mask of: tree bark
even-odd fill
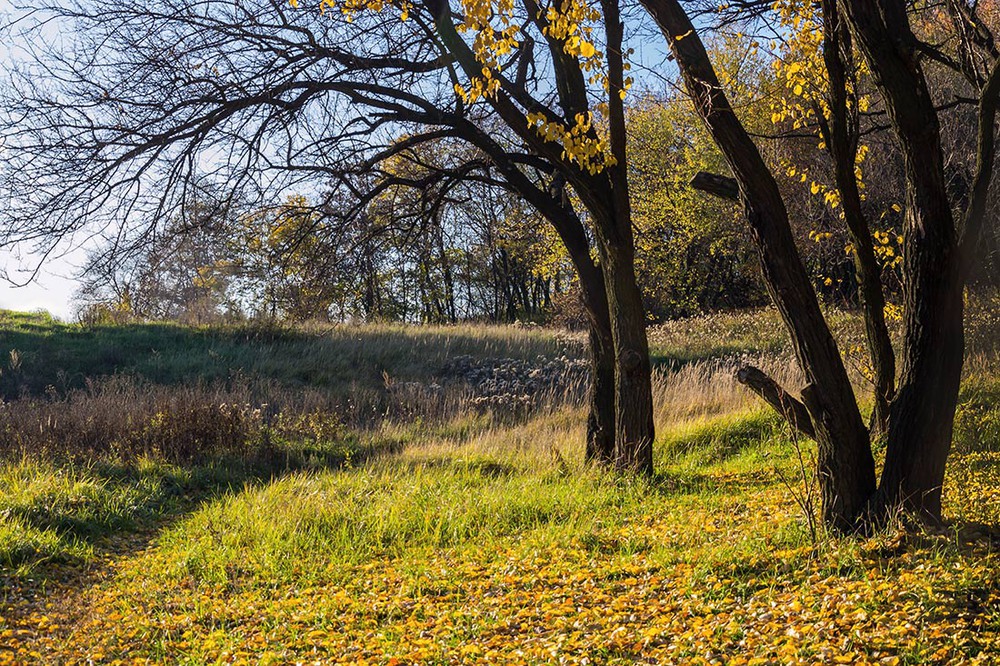
[[[588,318],[588,338],[591,361],[591,383],[588,395],[588,410],[585,461],[603,466],[612,466],[615,459],[615,361],[613,338],[603,278],[600,270],[595,266],[594,272],[587,269],[580,273],[581,295]]]
[[[841,4],[886,104],[891,124],[903,154],[906,178],[904,229],[904,353],[900,385],[890,411],[886,461],[878,492],[870,509],[878,516],[902,507],[933,523],[941,521],[941,492],[947,458],[949,453],[963,361],[963,282],[957,231],[949,201],[938,119],[920,64],[902,0],[843,0]]]
[[[805,375],[808,391],[803,391],[803,400],[813,423],[818,446],[818,461],[824,520],[838,530],[854,530],[857,519],[875,489],[874,462],[867,433],[837,346],[820,310],[818,301],[797,251],[785,207],[775,180],[731,107],[698,34],[678,0],[642,0],[669,43],[696,108],[725,157],[739,185],[741,197],[768,288],[791,335],[795,353]]]
[[[795,398],[762,371],[755,367],[747,365],[740,368],[737,373],[737,380],[755,392],[802,434],[812,439],[816,439],[816,434],[808,411],[804,404]]]
[[[609,238],[602,238],[602,255],[614,350],[615,372],[615,467],[621,471],[630,473],[653,474],[652,448],[654,431],[650,362],[646,334],[645,313],[639,288],[635,279],[633,251],[629,243],[609,243]]]

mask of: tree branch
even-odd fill
[[[736,180],[730,177],[699,171],[689,183],[692,188],[729,201],[739,202],[739,186]]]
[[[738,370],[736,376],[737,380],[755,392],[763,399],[791,425],[804,435],[812,439],[817,437],[808,411],[803,403],[798,400],[786,391],[771,378],[755,366],[745,365]]]

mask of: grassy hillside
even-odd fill
[[[383,371],[401,380],[423,379],[438,371],[450,358],[463,355],[528,359],[543,355],[557,355],[566,349],[578,350],[578,344],[532,328],[458,326],[452,327],[410,327],[399,325],[285,327],[266,325],[244,325],[195,328],[166,323],[90,326],[60,323],[43,314],[27,314],[0,310],[0,355],[7,366],[14,351],[19,359],[19,369],[11,373],[5,366],[0,385],[7,400],[25,390],[36,395],[50,385],[62,389],[83,387],[88,380],[114,374],[138,376],[152,383],[170,385],[231,379],[235,376],[263,378],[291,388],[308,387],[342,395],[356,387],[370,388],[383,385]]]
[[[867,539],[841,539],[813,532],[806,514],[814,500],[809,443],[792,441],[782,424],[732,380],[735,363],[747,357],[794,382],[782,333],[771,311],[678,321],[651,331],[656,372],[657,477],[641,480],[617,478],[582,467],[581,338],[537,329],[502,327],[411,328],[398,326],[194,329],[168,325],[84,328],[11,312],[0,316],[0,620],[0,663],[622,663],[991,663],[1000,647],[1000,564],[989,525],[1000,525],[1000,374],[990,335],[991,310],[979,308],[970,327],[972,346],[945,499],[954,530],[918,536],[894,529]],[[851,315],[833,314],[845,350],[860,332]]]

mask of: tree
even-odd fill
[[[941,520],[941,490],[950,444],[963,356],[963,287],[982,224],[994,162],[995,111],[1000,90],[1000,75],[991,33],[977,16],[975,7],[959,1],[947,2],[958,30],[962,65],[955,64],[977,93],[978,121],[977,164],[973,188],[960,223],[953,217],[945,173],[938,117],[924,74],[926,57],[952,64],[948,56],[919,41],[911,31],[907,4],[901,0],[825,0],[821,2],[825,44],[824,56],[832,87],[845,63],[848,36],[856,42],[885,104],[890,124],[903,156],[906,188],[903,273],[904,327],[902,376],[889,408],[886,462],[878,486],[870,441],[839,354],[793,242],[786,208],[775,180],[745,128],[736,117],[700,37],[678,0],[644,0],[644,4],[660,27],[677,60],[688,93],[731,167],[747,220],[754,235],[766,282],[789,331],[807,382],[800,402],[766,378],[757,377],[759,387],[767,387],[774,404],[793,424],[816,438],[824,517],[836,529],[851,530],[877,522],[898,506],[934,523]],[[848,150],[832,150],[838,171],[855,168],[848,134]],[[833,118],[830,136],[840,136],[834,128],[844,121]]]
[[[302,195],[288,197],[281,205],[266,207],[242,216],[236,225],[231,226],[227,246],[232,248],[233,261],[243,284],[241,300],[252,303],[254,314],[294,321],[329,318],[331,305],[338,296],[341,285],[335,278],[341,259],[335,245],[330,242],[337,234],[324,226],[324,215]]]
[[[268,206],[275,196],[287,191],[348,190],[358,203],[349,210],[324,209],[337,226],[358,220],[368,203],[388,188],[400,185],[424,188],[433,180],[460,180],[484,173],[533,205],[556,230],[577,273],[590,317],[594,376],[588,432],[588,458],[630,469],[651,469],[652,418],[648,362],[640,298],[631,269],[631,232],[622,166],[614,188],[609,175],[590,171],[605,158],[604,143],[589,108],[582,60],[597,58],[593,45],[566,31],[538,37],[547,47],[561,77],[573,76],[573,86],[563,86],[561,114],[538,102],[519,109],[510,99],[528,100],[531,87],[546,95],[552,80],[539,80],[532,39],[522,42],[514,59],[488,69],[493,83],[487,83],[471,46],[459,37],[445,4],[381,6],[384,11],[361,11],[363,5],[347,6],[350,22],[338,14],[293,9],[283,0],[248,8],[224,0],[192,1],[81,0],[33,10],[41,22],[62,24],[74,45],[61,51],[36,38],[35,62],[13,70],[0,109],[7,160],[2,178],[11,203],[3,212],[0,244],[32,243],[43,253],[81,229],[125,226],[132,230],[152,229],[178,207],[196,168],[255,207]],[[418,179],[372,178],[370,172],[393,154],[449,135],[475,146],[485,158]],[[603,237],[600,264],[594,261],[588,228],[564,195],[567,182],[599,212]],[[610,81],[619,161],[624,165],[621,101],[624,79],[619,48]],[[499,107],[473,103],[501,80],[510,88]],[[574,151],[565,152],[561,142],[547,141],[561,126]],[[535,118],[548,134],[529,129],[526,112],[547,114]],[[620,22],[612,22],[611,37],[620,41]],[[497,115],[507,129],[496,133]],[[547,20],[536,16],[538,30]]]
[[[210,323],[235,314],[238,308],[229,291],[237,270],[231,243],[237,214],[230,202],[218,199],[210,189],[199,188],[193,191],[178,213],[154,234],[145,236],[139,244],[130,244],[127,239],[118,238],[91,252],[77,296],[82,303],[81,317],[94,308],[107,307],[121,315],[139,319],[172,320],[196,324]]]
[[[614,463],[620,469],[651,473],[654,430],[648,347],[641,293],[635,278],[635,252],[628,184],[624,100],[627,88],[622,20],[617,0],[603,0],[600,12],[579,0],[564,0],[543,8],[531,0],[523,2],[523,12],[516,17],[514,4],[464,3],[463,30],[473,34],[472,45],[463,39],[454,23],[450,5],[442,0],[430,0],[422,5],[429,11],[440,42],[468,78],[468,87],[456,82],[458,92],[467,103],[483,99],[512,132],[536,155],[544,158],[577,195],[590,216],[597,243],[614,349]],[[524,85],[526,73],[535,57],[533,33],[547,48],[558,108],[547,104]],[[520,51],[516,78],[510,78],[498,60],[516,48]],[[605,52],[599,51],[593,41],[593,23],[603,27]],[[606,124],[606,138],[595,124],[597,110]]]

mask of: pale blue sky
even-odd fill
[[[70,243],[61,248],[62,254],[58,253],[46,259],[39,268],[39,260],[24,248],[18,249],[19,254],[0,248],[0,309],[29,310],[43,309],[63,319],[71,318],[74,311],[73,296],[79,285],[77,277],[80,268],[86,259],[86,250]],[[659,39],[646,40],[641,38],[633,42],[639,52],[633,58],[633,62],[640,66],[632,73],[644,88],[662,89],[666,85],[662,75],[673,68],[664,60],[664,46]],[[18,49],[18,44],[7,44],[0,38],[0,79],[15,59],[11,52]],[[0,0],[0,25],[6,24],[13,18],[14,10],[10,0]],[[17,286],[11,282],[22,283],[29,280],[37,267],[37,273],[27,286]],[[642,67],[640,63],[651,63],[653,68]],[[2,279],[5,272],[11,280]]]
[[[35,280],[23,287],[18,287],[0,278],[0,309],[27,311],[43,309],[62,319],[71,319],[73,311],[72,297],[78,286],[78,281],[75,276],[84,257],[83,251],[78,251],[65,256],[53,258],[44,263]],[[31,257],[22,257],[20,261],[9,252],[0,251],[0,267],[4,268],[15,281],[22,282],[30,277],[30,273],[17,273],[20,266],[33,266],[38,263]]]
[[[26,287],[16,287],[0,277],[0,309],[29,310],[44,309],[61,318],[69,318],[72,314],[71,297],[77,286],[77,280],[73,277],[83,257],[84,252],[76,252],[65,256],[53,258],[44,264],[36,280]],[[22,282],[31,276],[18,271],[22,267],[34,267],[38,263],[36,258],[26,254],[19,258],[10,252],[0,250],[0,269],[8,273],[14,281]],[[11,64],[10,46],[0,41],[0,76]],[[4,24],[11,19],[13,11],[10,0],[0,0],[0,24]]]

